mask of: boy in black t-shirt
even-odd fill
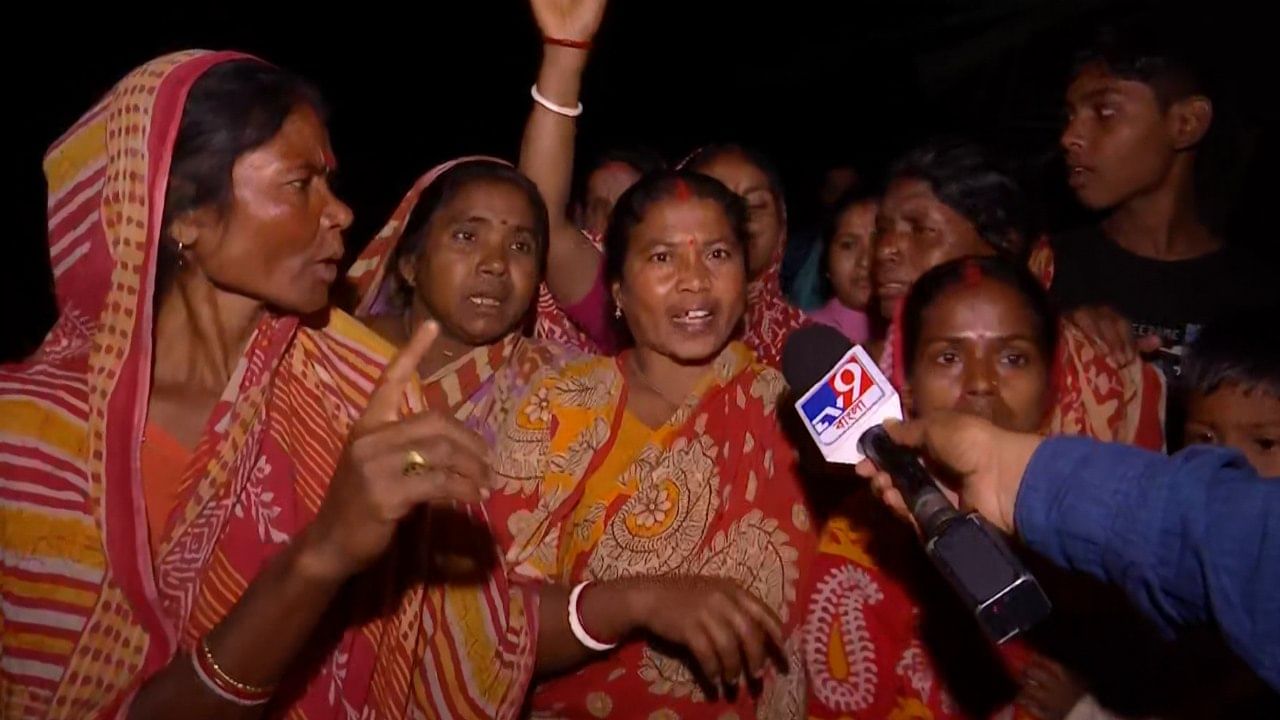
[[[1153,40],[1104,31],[1093,48],[1079,55],[1066,96],[1068,121],[1061,137],[1071,187],[1084,206],[1106,213],[1100,225],[1057,236],[1051,242],[1054,270],[1051,293],[1069,318],[1110,347],[1136,349],[1159,361],[1172,381],[1176,378],[1179,356],[1203,324],[1243,309],[1272,303],[1277,285],[1264,269],[1224,243],[1203,221],[1197,209],[1194,174],[1197,151],[1213,123],[1213,106],[1191,64],[1158,47],[1159,40],[1175,45],[1169,35]]]

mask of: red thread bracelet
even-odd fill
[[[592,42],[589,40],[580,40],[543,36],[543,43],[553,45],[581,50],[590,50],[592,47]]]

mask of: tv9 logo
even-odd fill
[[[832,444],[859,419],[885,397],[885,390],[877,384],[876,375],[863,364],[868,361],[851,350],[820,383],[812,388],[798,403],[803,417],[811,432],[820,443]]]

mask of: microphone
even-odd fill
[[[833,327],[817,324],[799,328],[788,337],[782,352],[782,372],[793,391],[803,393],[794,404],[801,421],[827,462],[853,465],[868,457],[890,476],[924,534],[926,552],[993,641],[1002,643],[1032,627],[1049,615],[1051,604],[1036,579],[1027,571],[995,529],[976,513],[960,513],[941,491],[914,451],[895,443],[881,425],[886,420],[903,418],[899,395],[864,349],[851,343]]]

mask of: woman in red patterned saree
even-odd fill
[[[709,177],[683,171],[646,176],[620,198],[606,238],[606,273],[637,346],[617,358],[585,358],[543,378],[501,429],[495,467],[501,485],[487,504],[513,574],[581,588],[581,630],[593,646],[618,645],[604,653],[583,653],[579,663],[547,667],[531,698],[534,717],[745,717],[782,718],[803,716],[803,672],[798,662],[799,590],[816,540],[794,468],[795,455],[777,423],[776,403],[785,386],[779,374],[759,363],[744,344],[730,340],[745,305],[745,210],[734,193]]]
[[[453,716],[513,717],[521,706],[533,662],[537,599],[496,571],[462,588],[417,583],[393,542],[405,519],[426,505],[477,502],[489,491],[484,441],[438,411],[401,415],[422,405],[409,386],[418,357],[430,349],[435,327],[424,326],[393,364],[375,334],[327,305],[351,212],[328,189],[333,160],[316,96],[303,81],[259,61],[234,54],[189,52],[156,59],[131,73],[55,144],[44,163],[49,186],[49,244],[62,315],[36,355],[0,370],[0,710],[3,717],[386,718]]]
[[[1028,704],[1041,717],[1056,717],[1036,704],[1059,685],[1043,677],[1057,666],[1029,652],[1017,640],[996,653],[931,565],[910,528],[878,505],[864,484],[848,494],[825,524],[808,594],[804,649],[810,689],[809,716],[823,720],[850,717],[893,717],[930,719],[1025,715]],[[1022,266],[997,258],[968,258],[944,263],[924,273],[911,288],[903,308],[904,407],[909,414],[922,417],[937,410],[953,410],[981,416],[1004,428],[1026,432],[1044,431],[1053,403],[1052,364],[1058,339],[1056,317],[1044,291]]]

